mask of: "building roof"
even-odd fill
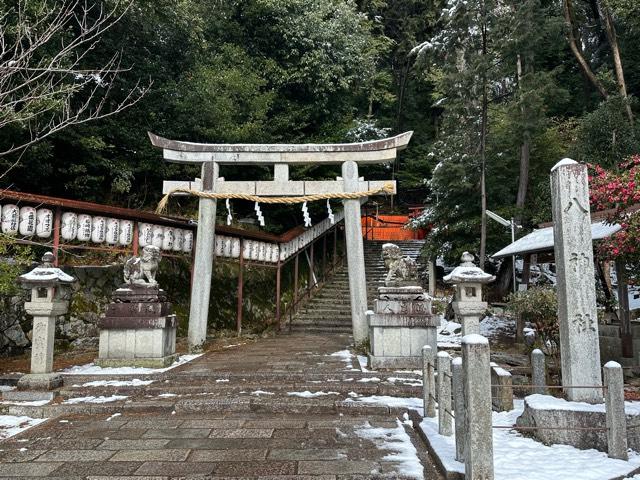
[[[554,240],[553,227],[548,227],[535,230],[505,247],[496,253],[491,258],[498,259],[510,256],[553,251],[554,247]],[[591,224],[592,236],[593,240],[599,240],[610,236],[617,232],[622,228],[617,224],[609,224],[603,221],[598,221]]]

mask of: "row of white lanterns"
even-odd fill
[[[100,243],[111,245],[127,246],[132,244],[134,232],[134,222],[130,220],[121,220],[117,219],[70,212],[64,212],[61,217],[60,237],[66,241],[74,241]],[[45,208],[38,209],[29,206],[21,207],[11,204],[1,206],[1,229],[4,234],[13,235],[17,234],[28,237],[49,238],[53,232],[53,211]],[[191,252],[193,248],[193,232],[188,230],[145,223],[138,223],[139,244],[141,248],[149,245],[153,245],[166,251]]]

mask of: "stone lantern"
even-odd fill
[[[74,278],[53,265],[54,257],[53,253],[47,251],[42,258],[42,265],[19,277],[20,283],[26,288],[31,289],[31,299],[25,303],[25,311],[33,317],[31,367],[31,373],[21,377],[18,383],[19,389],[52,390],[62,385],[62,375],[52,373],[56,318],[67,313],[69,303],[67,299],[68,287],[75,282]]]
[[[487,303],[482,300],[482,293],[483,285],[495,280],[495,276],[488,274],[478,267],[473,262],[474,256],[468,252],[464,252],[461,258],[462,263],[457,267],[448,275],[444,277],[444,282],[455,284],[455,300],[453,303],[453,308],[462,325],[462,335],[479,334],[479,324],[481,315],[486,311]]]

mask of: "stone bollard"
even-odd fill
[[[539,349],[534,349],[531,354],[531,367],[532,373],[531,378],[531,382],[534,387],[532,389],[532,393],[545,395],[547,394],[546,381],[546,377],[545,354]]]
[[[491,363],[492,404],[495,411],[500,412],[513,410],[514,406],[513,399],[513,382],[511,373],[494,363]]]
[[[437,353],[437,388],[439,431],[440,435],[451,436],[453,432],[452,425],[451,377],[451,356],[446,352],[442,351]]]
[[[480,335],[472,334],[462,337],[463,379],[463,385],[465,397],[466,415],[464,428],[466,432],[465,453],[465,480],[494,480],[493,459],[492,414],[490,364],[490,352],[488,340]]]
[[[456,453],[456,460],[460,462],[464,462],[464,448],[466,432],[465,433],[466,410],[464,401],[463,374],[463,366],[462,357],[458,357],[453,359],[451,363],[452,371],[452,389],[453,403],[455,415],[455,431]]]
[[[423,399],[424,417],[435,417],[435,390],[434,359],[434,351],[431,346],[425,345],[422,350],[423,358]]]
[[[604,367],[604,385],[606,386],[605,399],[606,419],[608,450],[608,457],[625,460],[628,460],[627,447],[627,436],[626,419],[624,397],[624,382],[623,371],[621,365],[613,361],[609,361]]]

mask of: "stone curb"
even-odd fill
[[[444,476],[446,480],[464,480],[465,475],[459,472],[451,470],[447,470],[445,464],[431,444],[430,441],[420,427],[420,424],[424,418],[415,410],[408,410],[409,417],[413,424],[414,430],[425,445],[431,457],[434,461],[439,472]]]

